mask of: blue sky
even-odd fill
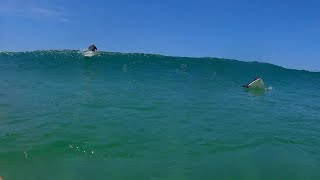
[[[272,63],[290,68],[313,70],[320,70],[320,1],[270,0],[192,0],[160,0],[156,1],[148,0],[77,0],[0,0],[0,51],[20,51],[40,49],[83,49],[94,42],[100,50],[110,51],[156,53],[167,55],[205,57],[217,57],[230,58],[248,61],[254,60]]]

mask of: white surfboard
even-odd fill
[[[91,51],[85,51],[84,53],[83,51],[83,56],[86,57],[92,57],[97,54],[95,53],[97,52]]]
[[[251,89],[259,89],[264,90],[265,88],[265,86],[263,80],[260,78],[256,78],[256,79],[249,83],[243,86],[243,87]]]

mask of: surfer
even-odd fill
[[[89,46],[87,50],[90,51],[91,51],[95,52],[97,49],[97,48],[94,44],[90,46]]]

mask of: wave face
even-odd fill
[[[68,50],[59,51],[0,52],[0,175],[5,179],[63,179],[97,179],[104,177],[111,179],[195,179],[270,179],[320,179],[320,142],[318,138],[320,134],[320,73],[287,69],[271,64],[211,58],[195,58],[175,57],[147,54],[131,54],[102,52],[91,58],[84,58],[80,51]],[[257,76],[262,77],[267,87],[272,87],[272,91],[256,92],[244,90],[241,86]]]

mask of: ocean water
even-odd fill
[[[166,179],[233,179],[242,180],[275,179],[320,179],[320,73],[285,69],[271,64],[210,58],[189,58],[142,54],[128,54],[103,52],[92,58],[84,58],[79,51],[67,50],[63,51],[0,52],[0,175],[4,180],[15,179],[147,179],[155,180]],[[261,76],[268,87],[272,87],[272,91],[256,92],[244,90],[241,86],[257,76]]]

